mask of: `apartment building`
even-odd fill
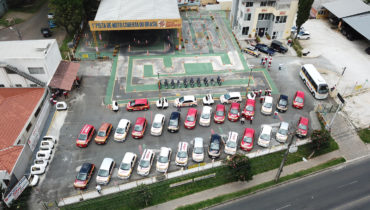
[[[262,37],[268,35],[273,39],[284,39],[290,35],[291,28],[294,24],[294,21],[298,7],[298,0],[277,0],[273,1],[259,0],[233,0],[230,16],[231,25],[234,33],[239,40],[253,39],[257,36]]]

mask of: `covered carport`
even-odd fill
[[[343,21],[348,25],[354,30],[355,30],[365,38],[368,40],[370,40],[370,12],[368,13],[354,16],[350,17],[343,18]]]

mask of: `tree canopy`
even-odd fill
[[[296,21],[297,31],[296,38],[298,34],[299,34],[301,26],[308,20],[310,13],[311,8],[314,1],[315,0],[299,0],[298,5],[297,17]]]
[[[56,24],[61,26],[65,28],[65,29],[69,35],[73,35],[78,29],[79,26],[84,19],[85,15],[84,1],[80,0],[50,0],[50,7],[53,11],[54,13],[54,17],[56,21]]]

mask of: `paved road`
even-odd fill
[[[294,182],[269,190],[264,191],[227,204],[218,206],[212,209],[231,209],[235,210],[240,209],[285,209],[369,209],[370,203],[370,181],[369,176],[370,170],[369,166],[370,162],[370,157],[366,159],[343,167],[334,169],[317,175]]]

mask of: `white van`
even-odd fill
[[[276,139],[278,142],[285,143],[287,141],[289,129],[289,123],[287,122],[281,122],[278,130],[276,133]]]
[[[265,96],[263,105],[262,105],[261,109],[261,113],[267,115],[271,115],[272,113],[273,101],[273,97],[269,96]]]
[[[271,139],[271,137],[272,127],[268,125],[263,125],[263,126],[260,133],[258,140],[258,145],[263,147],[267,147],[266,148],[269,146]]]
[[[203,162],[204,160],[204,151],[203,138],[199,137],[195,137],[194,142],[194,146],[192,154],[192,158],[194,162]]]
[[[237,149],[238,141],[238,133],[236,132],[230,131],[229,134],[228,138],[225,145],[225,150],[224,148],[225,153],[231,155],[235,155]]]
[[[150,172],[151,167],[154,160],[154,158],[155,154],[153,150],[149,149],[145,149],[143,153],[139,162],[139,164],[137,168],[137,173],[142,176],[147,176]]]
[[[121,119],[118,124],[117,128],[116,128],[114,136],[114,140],[119,141],[125,141],[130,128],[131,123],[130,120],[125,119]]]
[[[111,158],[104,158],[98,172],[96,179],[96,183],[102,185],[107,185],[109,182],[111,178],[113,170],[114,170],[115,165],[115,161]]]

